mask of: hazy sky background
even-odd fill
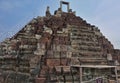
[[[70,8],[74,10],[72,11],[76,11],[78,17],[79,16],[83,18],[83,19],[92,24],[98,26],[101,31],[111,42],[114,46],[116,48],[120,48],[120,36],[119,38],[120,32],[120,0],[64,0],[70,2]],[[33,18],[39,16],[43,16],[45,15],[46,7],[49,6],[50,6],[50,10],[53,15],[54,11],[54,10],[58,9],[60,0],[0,0],[0,40],[2,40],[6,37],[10,37],[11,36],[17,32],[26,24]]]

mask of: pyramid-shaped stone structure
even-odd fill
[[[70,3],[61,1],[61,4],[67,4],[68,6],[68,12],[63,12],[61,8],[55,11],[54,15],[51,15],[51,14],[48,6],[47,8],[45,17],[42,17],[38,16],[38,17],[31,20],[30,22],[11,38],[9,38],[0,43],[0,48],[0,83],[119,83],[119,78],[120,72],[119,68],[120,56],[120,50],[114,48],[110,41],[103,35],[97,27],[88,23],[80,17],[75,15],[75,11],[74,13],[70,8],[69,10],[69,4]]]

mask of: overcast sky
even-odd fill
[[[73,11],[76,11],[78,17],[79,16],[83,18],[83,19],[92,24],[98,26],[101,31],[111,42],[114,46],[116,48],[120,48],[120,36],[119,38],[120,32],[120,0],[64,0],[70,2],[70,6]],[[45,15],[45,11],[47,6],[50,6],[50,10],[53,15],[55,9],[56,10],[59,6],[59,1],[61,0],[0,0],[0,40],[2,40],[6,37],[9,37],[18,31],[34,17],[40,16],[44,16]]]

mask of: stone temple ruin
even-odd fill
[[[61,1],[60,4],[60,8],[54,12],[54,16],[53,14],[52,16],[49,10],[49,7],[47,7],[46,14],[46,16],[42,17],[38,16],[38,17],[31,20],[30,22],[11,38],[9,38],[0,43],[0,83],[120,83],[120,68],[119,64],[120,62],[120,50],[118,49],[114,49],[114,48],[110,41],[104,36],[103,35],[97,27],[88,23],[80,17],[75,15],[75,11],[74,13],[70,8],[68,2]],[[62,5],[67,5],[67,12],[62,11]]]

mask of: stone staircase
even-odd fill
[[[107,62],[106,58],[102,56],[103,52],[102,54],[102,49],[100,45],[99,46],[98,38],[102,36],[102,35],[97,28],[93,27],[83,27],[85,26],[81,27],[83,26],[80,27],[72,26],[70,27],[71,31],[71,37],[70,35],[71,44],[72,54],[73,52],[72,57],[77,57],[79,61],[79,64],[83,64],[83,65],[87,64],[91,65],[92,64],[96,65],[97,63],[97,65],[99,64],[103,65],[101,64],[106,65],[107,63]]]

